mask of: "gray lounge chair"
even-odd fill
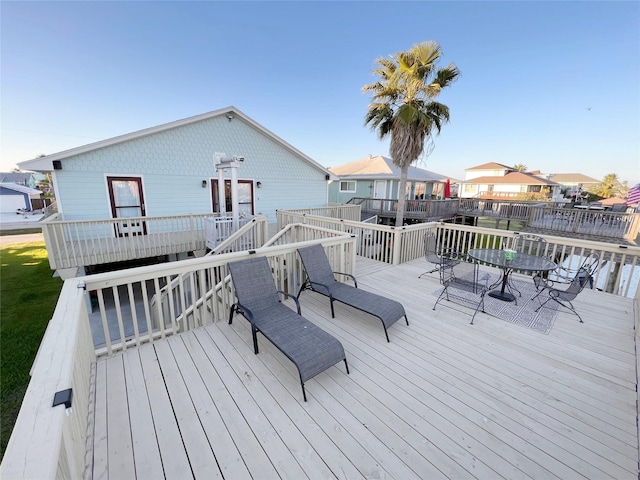
[[[332,317],[335,318],[334,307],[334,301],[338,301],[379,318],[383,325],[386,338],[389,343],[387,329],[404,316],[407,326],[409,323],[404,308],[400,303],[377,294],[357,288],[357,281],[353,275],[332,271],[331,266],[322,245],[318,245],[297,249],[304,266],[307,275],[307,279],[298,292],[298,298],[304,289],[308,289],[329,297]],[[355,286],[336,281],[334,274],[340,274],[351,278]]]
[[[231,307],[229,319],[231,325],[235,312],[242,315],[251,323],[254,351],[258,355],[257,332],[261,332],[267,339],[295,364],[299,372],[304,401],[307,400],[304,384],[308,380],[343,360],[348,375],[349,371],[343,346],[338,340],[302,316],[297,298],[291,296],[297,304],[297,314],[281,302],[279,294],[289,295],[287,293],[277,290],[268,261],[265,257],[257,257],[228,264],[238,301]]]

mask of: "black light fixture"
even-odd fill
[[[257,188],[261,188],[262,186],[262,184],[259,180],[256,184],[256,185]]]
[[[206,188],[207,186],[207,180],[202,180],[202,188]]]

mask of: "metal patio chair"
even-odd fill
[[[446,258],[442,263],[447,263],[446,267],[440,269],[440,282],[443,286],[443,290],[438,297],[432,309],[435,310],[437,305],[444,299],[448,301],[454,300],[458,303],[470,306],[475,309],[470,323],[473,324],[476,315],[479,310],[485,313],[484,306],[484,298],[489,288],[490,274],[480,271],[478,263],[463,255],[453,255],[449,260],[455,260],[455,263],[451,267]]]
[[[348,375],[349,371],[344,349],[340,341],[302,316],[298,299],[285,292],[277,290],[267,258],[257,257],[230,263],[228,265],[238,302],[230,308],[229,324],[231,324],[235,313],[239,313],[250,322],[253,340],[254,352],[258,354],[257,332],[261,333],[279,350],[293,362],[298,369],[304,401],[307,401],[304,383],[308,380],[343,360]],[[296,303],[297,313],[282,303],[279,294],[289,295]]]
[[[562,289],[550,286],[545,286],[543,290],[538,293],[548,292],[548,297],[545,301],[540,303],[540,306],[535,309],[536,312],[543,308],[551,301],[553,301],[569,310],[577,316],[582,324],[583,320],[577,312],[572,302],[585,287],[588,283],[592,289],[593,283],[593,277],[591,277],[585,269],[580,269],[566,289]],[[539,294],[535,296],[540,301]]]
[[[423,239],[424,251],[424,256],[427,263],[432,264],[435,268],[420,274],[418,278],[431,273],[437,272],[445,268],[449,268],[460,262],[449,255],[438,246],[437,237],[435,232],[426,232]]]
[[[565,268],[559,267],[558,272],[554,277],[554,281],[545,280],[540,275],[534,276],[534,282],[539,292],[532,298],[538,298],[540,305],[535,311],[538,311],[552,301],[568,309],[579,318],[580,323],[585,323],[577,312],[572,302],[587,285],[593,289],[594,279],[599,263],[599,258],[597,254],[593,253],[585,258],[580,267],[574,271],[567,287],[562,281],[570,270]],[[543,303],[539,297],[546,292],[549,295]]]
[[[376,317],[382,322],[387,342],[389,342],[388,329],[396,322],[404,317],[407,325],[409,324],[403,305],[395,300],[358,288],[356,279],[353,275],[331,271],[331,266],[322,245],[319,244],[297,250],[306,271],[307,279],[298,292],[298,298],[305,288],[329,297],[332,317],[335,318],[334,307],[334,300],[343,303]],[[336,280],[335,274],[347,276],[354,282],[354,286]]]

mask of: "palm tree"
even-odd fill
[[[396,226],[402,226],[405,207],[405,196],[408,167],[423,153],[425,142],[431,135],[434,128],[440,133],[442,125],[450,120],[449,109],[446,105],[434,101],[442,89],[450,85],[460,74],[458,68],[451,62],[447,67],[436,70],[436,66],[442,54],[440,45],[434,41],[427,41],[413,46],[409,51],[396,53],[389,58],[377,58],[378,67],[372,71],[379,77],[378,82],[363,86],[363,92],[372,92],[372,99],[365,117],[365,124],[376,130],[381,140],[390,134],[391,138],[389,152],[394,164],[401,169],[396,220]]]
[[[527,170],[527,166],[523,164],[515,164],[513,168],[518,172],[526,172]]]
[[[628,186],[626,181],[622,182],[621,183],[616,173],[611,173],[604,176],[603,180],[599,183],[588,188],[589,193],[591,193],[601,198],[606,198],[617,197],[624,198],[628,190]]]

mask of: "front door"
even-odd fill
[[[249,180],[238,180],[238,195],[239,215],[252,216],[254,213],[253,188],[253,181]],[[219,209],[218,204],[218,180],[214,178],[211,182],[212,188],[212,197],[213,211],[217,213]],[[232,207],[231,188],[231,180],[225,180],[225,200],[227,212],[230,212]]]
[[[145,216],[145,207],[142,188],[142,181],[140,177],[107,177],[107,181],[109,193],[112,214],[112,218],[123,219]],[[146,234],[146,227],[145,223],[139,220],[125,220],[116,223],[115,229],[118,236],[129,236],[142,235]]]
[[[387,184],[386,180],[376,180],[374,184],[374,199],[386,199],[386,188]],[[381,206],[382,201],[377,201],[373,200],[372,205],[373,209],[377,210],[381,210],[382,204]]]

